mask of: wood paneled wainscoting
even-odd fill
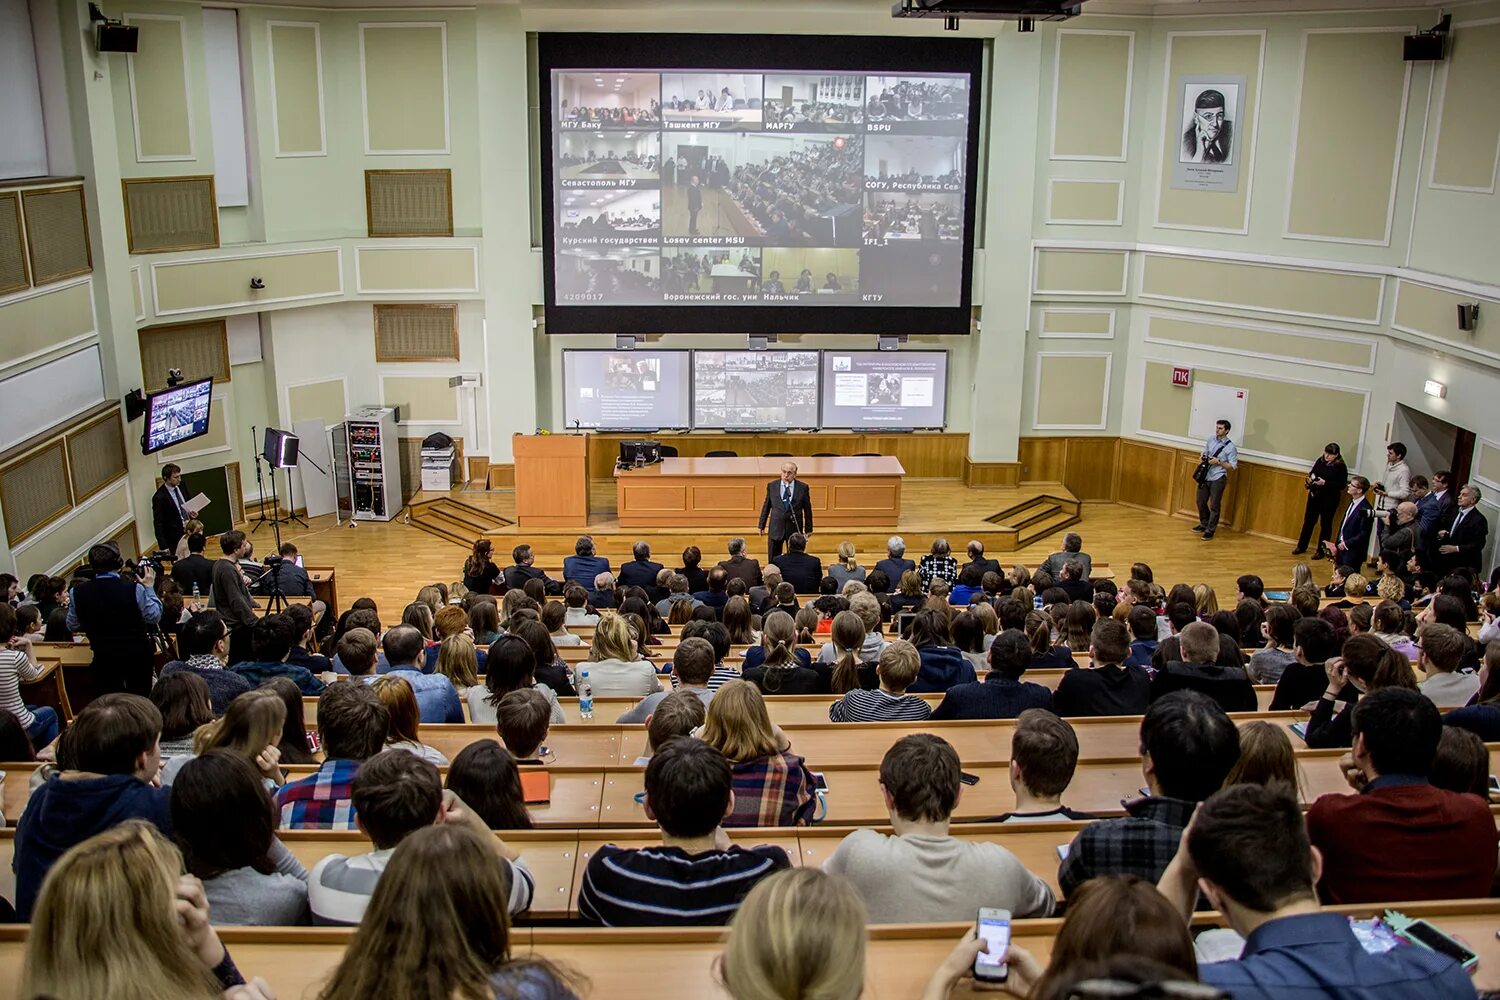
[[[1061,481],[1079,500],[1112,501],[1160,513],[1196,519],[1196,484],[1191,475],[1199,460],[1199,452],[1135,439],[1099,436],[1081,437],[1021,437],[1019,444],[1022,482]],[[1300,528],[1306,495],[1302,485],[1306,473],[1241,459],[1224,496],[1220,527],[1253,534],[1294,540]]]

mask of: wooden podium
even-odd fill
[[[587,459],[587,438],[582,435],[534,435],[514,434],[513,451],[515,467],[517,523],[523,527],[583,527],[587,525],[589,506],[589,489]]]

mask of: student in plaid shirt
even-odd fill
[[[281,829],[356,829],[351,789],[355,774],[363,761],[381,752],[385,745],[389,721],[388,710],[369,686],[355,682],[330,684],[319,698],[317,714],[320,739],[326,762],[314,774],[282,786],[275,794]]]
[[[1196,691],[1176,691],[1158,700],[1146,711],[1140,730],[1142,770],[1151,795],[1125,803],[1127,817],[1094,822],[1079,832],[1059,870],[1058,883],[1065,896],[1070,896],[1078,886],[1095,876],[1129,874],[1157,883],[1177,852],[1182,833],[1197,805],[1218,790],[1239,756],[1239,734],[1232,720],[1217,703]]]
[[[754,686],[740,679],[721,686],[710,702],[700,737],[730,760],[733,773],[733,806],[722,822],[724,827],[785,826],[808,825],[817,809],[813,776],[800,756],[790,753],[790,745],[784,733],[771,722],[763,697]]]
[[[924,591],[930,591],[933,579],[942,579],[951,585],[956,581],[958,574],[958,562],[951,554],[950,545],[946,538],[937,538],[932,542],[931,552],[921,558],[918,569],[921,584]]]

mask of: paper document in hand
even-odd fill
[[[189,508],[195,515],[199,513],[211,503],[210,499],[204,494],[200,493],[186,502],[185,506]]]

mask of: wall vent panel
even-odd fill
[[[83,187],[25,191],[22,196],[32,283],[40,285],[92,272],[92,264]]]
[[[457,308],[455,304],[414,304],[382,304],[374,306],[375,350],[377,362],[459,361]]]
[[[453,235],[451,170],[365,170],[367,204],[368,236],[373,237],[449,237]]]
[[[218,214],[213,176],[200,176],[122,179],[124,195],[128,245],[131,254],[138,254],[219,248]]]
[[[128,474],[121,413],[116,409],[77,431],[68,433],[65,438],[74,499],[78,504]]]
[[[227,382],[231,378],[226,326],[224,319],[208,320],[143,328],[138,331],[144,384],[149,393],[166,388],[166,372],[172,368],[181,369],[185,380],[190,381],[211,377],[217,382]]]
[[[11,546],[34,534],[71,509],[72,505],[63,442],[60,438],[0,469],[0,498],[7,538]]]
[[[24,244],[22,236],[20,200],[17,192],[0,193],[0,295],[29,288],[29,283]]]

